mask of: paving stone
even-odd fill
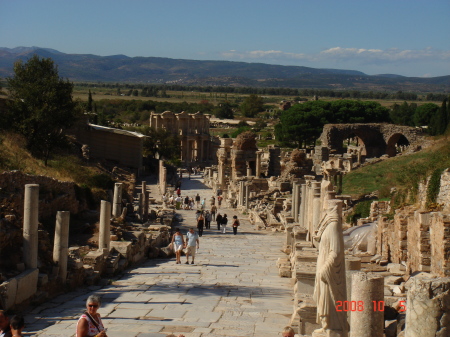
[[[175,264],[173,259],[157,259],[149,260],[124,274],[122,278],[102,288],[96,287],[81,290],[60,296],[28,312],[26,331],[32,331],[38,336],[74,336],[77,319],[84,309],[87,297],[94,293],[100,295],[104,303],[99,310],[104,324],[108,329],[108,337],[124,336],[155,337],[165,336],[169,333],[183,334],[187,337],[218,337],[231,336],[236,337],[253,336],[264,337],[279,335],[282,328],[288,324],[292,311],[292,294],[291,280],[279,278],[276,264],[277,258],[286,257],[280,250],[282,246],[283,234],[270,232],[258,232],[259,236],[249,235],[255,231],[244,216],[231,209],[221,208],[220,213],[227,213],[230,220],[235,213],[241,220],[240,234],[235,236],[229,231],[226,235],[218,233],[215,221],[211,225],[211,230],[205,230],[204,235],[200,240],[200,249],[195,259],[196,265]],[[191,176],[191,181],[184,179],[182,185],[189,195],[199,195],[209,198],[211,191],[202,185],[197,176]],[[195,211],[180,210],[182,232],[186,232],[187,227],[195,225]],[[159,193],[154,186],[148,185],[154,196]],[[61,329],[68,332],[61,335]]]

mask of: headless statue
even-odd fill
[[[315,330],[313,336],[342,337],[348,337],[348,332],[347,313],[344,311],[336,311],[337,301],[346,301],[346,283],[345,264],[344,247],[341,215],[342,217],[342,200],[333,199],[328,201],[328,210],[319,225],[318,230],[314,238],[319,244],[319,252],[317,263],[314,297],[317,305],[317,323],[322,325],[322,329]]]

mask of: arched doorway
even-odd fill
[[[397,133],[392,135],[389,139],[387,143],[386,154],[387,154],[391,157],[393,157],[397,155],[397,153],[401,152],[403,148],[410,145],[410,143],[406,137],[402,134],[401,133]]]

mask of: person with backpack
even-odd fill
[[[221,221],[221,225],[222,233],[225,234],[226,232],[226,228],[228,220],[227,218],[227,214],[224,214]]]
[[[240,223],[236,215],[234,216],[233,217],[233,222],[232,226],[234,235],[237,235],[237,230],[240,224]]]

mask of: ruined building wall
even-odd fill
[[[36,176],[25,174],[20,171],[10,171],[0,174],[0,189],[3,194],[8,194],[8,204],[3,200],[3,206],[7,207],[10,213],[13,209],[15,214],[23,214],[24,193],[23,186],[27,184],[38,184],[41,186],[40,193],[40,199],[39,216],[45,218],[52,216],[58,211],[62,210],[71,212],[71,214],[76,214],[88,208],[86,202],[77,198],[76,187],[76,183],[61,181],[45,176]]]
[[[450,219],[447,214],[440,212],[424,212],[414,211],[413,207],[409,206],[401,209],[396,212],[393,221],[384,217],[379,219],[377,237],[377,253],[387,259],[394,263],[406,263],[408,272],[411,273],[418,271],[426,271],[443,277],[450,276]]]
[[[431,257],[431,272],[435,274],[445,276],[450,276],[450,219],[448,214],[443,215],[440,211],[432,214],[430,223],[430,241],[431,247],[430,251]]]
[[[440,185],[440,189],[436,202],[439,204],[443,204],[445,210],[449,210],[450,206],[450,169],[446,169],[441,176]]]

